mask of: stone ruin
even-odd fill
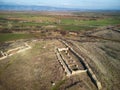
[[[82,69],[80,68],[81,66],[77,64],[78,63],[74,60],[73,59],[70,53],[69,52],[69,48],[56,48],[56,54],[59,61],[63,67],[67,76],[70,76],[76,74],[83,73],[87,71],[83,66]]]
[[[26,42],[24,45],[13,49],[11,49],[6,52],[1,51],[0,54],[0,60],[2,60],[17,53],[22,52],[26,50],[31,49],[31,45],[30,47]]]
[[[78,54],[75,50],[64,41],[63,40],[59,40],[68,48],[55,48],[55,52],[57,56],[58,61],[60,62],[62,66],[65,71],[66,75],[69,76],[73,75],[87,72],[87,73],[91,79],[94,84],[96,85],[99,90],[103,89],[102,88],[102,85],[101,84],[94,73],[93,72],[92,70],[84,58]],[[84,68],[81,70],[79,67],[78,63],[74,62],[76,61],[72,59],[72,55],[69,54],[69,52],[72,52],[75,57],[76,55],[77,59],[78,57],[80,62]],[[65,53],[67,57],[69,57],[69,59],[65,58]],[[62,53],[63,51],[64,53]]]

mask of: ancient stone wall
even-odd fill
[[[17,53],[22,52],[26,50],[31,49],[31,45],[30,47],[26,42],[24,46],[23,44],[23,46],[12,49],[11,49],[6,52],[1,52],[3,51],[0,52],[2,56],[1,58],[0,56],[0,60],[2,60],[8,57],[9,56],[11,56]]]
[[[59,40],[64,44],[77,56],[78,56],[82,63],[83,63],[87,70],[87,72],[89,76],[95,85],[97,86],[99,90],[102,89],[102,85],[101,84],[98,80],[96,76],[93,72],[89,65],[88,64],[83,57],[78,54],[75,50],[64,41],[63,40]]]
[[[74,66],[79,66],[73,62],[72,63],[68,63],[68,61],[71,61],[67,59],[62,55],[62,51],[64,51],[66,54],[67,55],[70,57],[68,51],[69,53],[68,49],[69,51],[69,48],[56,48],[55,50],[57,51],[55,51],[58,59],[60,63],[64,69],[68,77],[69,76],[70,76],[82,73],[86,73],[88,71],[86,70],[81,70],[77,68],[78,69],[74,71],[72,67],[72,66],[76,65]],[[71,58],[72,58],[72,57],[71,56]]]
[[[57,56],[57,60],[58,59],[60,63],[63,67],[68,77],[69,76],[70,76],[72,72],[71,71],[66,63],[64,59],[61,55],[58,48],[55,48],[55,52]]]

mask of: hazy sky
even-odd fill
[[[88,9],[120,9],[120,0],[0,0],[1,3],[13,4],[28,5],[33,5],[48,6],[63,7],[71,8],[75,8]]]

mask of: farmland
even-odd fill
[[[77,30],[75,31],[83,30],[87,30],[89,28],[93,29],[97,27],[109,25],[116,25],[120,23],[120,18],[119,14],[118,16],[110,15],[112,16],[103,15],[103,17],[101,13],[100,13],[101,15],[97,14],[93,16],[92,15],[88,16],[85,15],[87,14],[78,15],[80,14],[74,14],[74,13],[71,15],[43,15],[40,13],[29,13],[31,14],[23,13],[14,13],[14,15],[10,12],[8,13],[4,13],[4,12],[0,14],[0,26],[1,24],[0,28],[1,30],[4,29],[12,29],[17,31],[22,30],[29,30],[27,31],[34,30],[40,30],[45,28],[41,28],[44,26],[51,25],[53,25],[57,27],[54,29],[69,30]],[[68,29],[65,27],[70,27],[68,26],[72,26],[70,28],[72,29]],[[89,27],[87,28],[84,27]]]
[[[0,11],[0,90],[99,90],[120,90],[120,72],[119,74],[120,68],[120,13],[118,12],[66,12],[56,12],[44,11],[38,12],[26,11],[28,12],[20,11]]]

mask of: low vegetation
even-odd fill
[[[119,36],[120,38],[120,13],[110,12],[59,12],[62,15],[58,15],[58,12],[51,12],[53,14],[44,14],[49,12],[14,12],[0,11],[0,57],[2,57],[4,53],[12,48],[15,48],[22,45],[26,43],[32,47],[32,48],[21,53],[16,53],[16,55],[11,56],[5,59],[0,60],[0,90],[58,90],[98,90],[97,88],[90,78],[87,73],[80,74],[71,76],[66,79],[63,79],[65,76],[66,78],[64,69],[58,61],[55,51],[55,47],[62,48],[67,47],[62,43],[61,43],[59,39],[63,40],[67,43],[86,61],[93,72],[102,85],[102,90],[120,90],[120,45]],[[74,63],[74,57],[72,56],[73,61],[68,63]],[[79,59],[78,61],[77,63],[79,63]]]
[[[32,38],[35,37],[31,34],[19,34],[7,33],[3,33],[5,34],[1,33],[0,36],[0,42],[8,41],[20,39],[25,39]]]
[[[34,36],[30,34],[26,34],[26,32],[33,33],[37,32],[42,33],[35,36],[39,37],[40,36],[46,36],[45,32],[46,33],[47,32],[51,33],[50,31],[50,30],[54,31],[58,30],[59,32],[63,31],[67,33],[69,31],[77,32],[89,30],[93,30],[98,28],[102,26],[115,25],[119,25],[120,23],[120,16],[117,14],[113,15],[111,12],[110,15],[104,14],[97,12],[99,13],[81,13],[83,14],[77,13],[73,13],[70,15],[44,15],[41,13],[29,13],[21,12],[23,13],[15,12],[0,12],[0,31],[2,34],[0,34],[0,41],[6,41],[20,39],[30,38]],[[4,32],[6,34],[3,34]],[[53,36],[51,34],[49,35]],[[117,15],[119,16],[116,16]],[[20,34],[21,33],[23,34]]]

